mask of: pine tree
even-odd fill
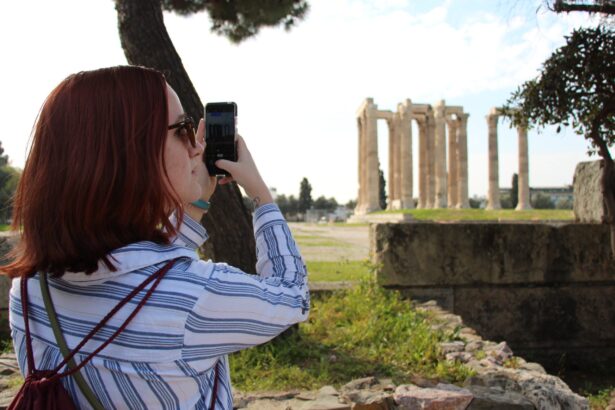
[[[313,200],[311,195],[312,187],[307,178],[304,177],[301,182],[300,187],[300,192],[298,202],[298,212],[305,213],[309,209],[310,209],[313,203]]]

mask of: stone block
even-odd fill
[[[377,271],[378,282],[384,286],[422,288],[446,288],[458,286],[556,284],[564,282],[591,282],[612,281],[615,276],[615,265],[611,261],[609,229],[606,225],[563,223],[488,223],[437,223],[373,224],[370,228],[370,252]]]
[[[575,171],[573,183],[573,208],[576,221],[586,223],[601,223],[606,214],[601,189],[602,161],[581,162],[577,164]]]
[[[564,286],[545,286],[510,288],[460,288],[455,290],[455,312],[463,317],[465,323],[478,331],[484,338],[492,340],[506,340],[515,352],[525,357],[531,350],[546,353],[567,350],[596,349],[602,359],[606,360],[606,355],[610,348],[611,356],[615,355],[615,285],[572,284]],[[519,347],[524,348],[521,353]]]
[[[399,385],[395,392],[394,398],[399,410],[417,410],[421,409],[428,410],[465,410],[473,398],[472,394],[468,391],[463,389],[453,390],[444,389],[439,384],[437,388],[422,388],[412,385]]]
[[[520,393],[512,391],[506,391],[502,389],[477,386],[471,386],[467,388],[474,396],[474,398],[467,409],[468,410],[534,410],[535,408],[532,402],[531,402]]]

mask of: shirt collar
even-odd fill
[[[111,251],[107,257],[117,270],[111,271],[103,261],[99,260],[97,270],[89,275],[82,272],[66,272],[62,279],[76,284],[85,285],[98,284],[127,273],[176,258],[184,257],[194,260],[200,259],[197,249],[209,238],[205,228],[185,213],[177,234],[172,240],[170,244],[159,244],[149,241],[143,241],[129,244]],[[177,220],[175,214],[169,219],[174,225]]]

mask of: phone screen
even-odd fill
[[[205,116],[206,130],[205,134],[206,142],[206,150],[204,159],[210,175],[228,175],[227,172],[215,166],[216,161],[222,159],[233,161],[237,160],[235,141],[237,107],[235,103],[231,102],[226,103],[208,103],[205,108]]]

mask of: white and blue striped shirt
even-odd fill
[[[210,402],[214,380],[213,366],[220,360],[216,409],[232,409],[232,396],[227,354],[268,341],[295,323],[306,320],[309,312],[309,294],[305,266],[288,227],[277,206],[269,203],[257,209],[254,216],[258,276],[246,274],[227,264],[200,260],[195,250],[208,238],[205,229],[186,215],[175,240],[169,245],[141,242],[130,244],[109,253],[118,271],[112,273],[102,262],[93,274],[67,273],[61,279],[49,279],[50,292],[68,348],[74,348],[92,328],[122,299],[147,276],[158,270],[170,259],[180,258],[165,276],[144,307],[117,338],[80,371],[105,409],[206,409]],[[29,314],[35,362],[37,369],[52,369],[62,360],[45,311],[37,275],[28,281]],[[13,340],[22,374],[27,373],[26,354],[19,279],[14,279],[10,294],[10,322]],[[90,340],[75,358],[78,363],[111,335],[132,311],[146,289],[116,314],[101,331]],[[89,404],[71,377],[61,379],[79,408],[90,408]]]

